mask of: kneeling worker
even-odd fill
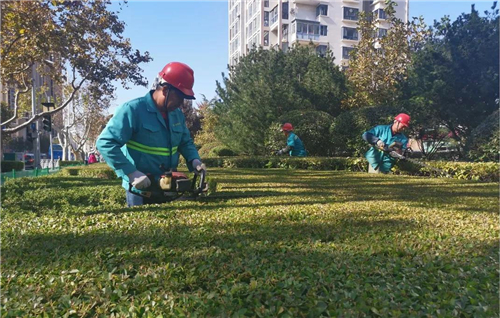
[[[160,176],[167,169],[175,170],[179,162],[179,153],[185,158],[189,170],[197,173],[205,168],[201,161],[185,122],[185,118],[180,108],[185,99],[194,99],[194,93],[192,89],[194,82],[194,74],[192,69],[185,64],[177,62],[171,62],[164,67],[157,77],[151,90],[144,96],[128,102],[118,108],[99,137],[97,143],[97,147],[109,166],[114,169],[118,177],[122,178],[122,185],[126,191],[126,197],[128,206],[157,203],[157,200],[148,199],[129,191],[129,184],[139,191],[147,189],[151,184],[148,174],[154,177]]]
[[[401,113],[395,117],[393,123],[388,125],[378,125],[367,131],[361,137],[372,146],[366,153],[365,156],[369,163],[369,173],[388,173],[395,164],[396,160],[384,151],[388,146],[395,142],[400,143],[402,147],[399,152],[403,152],[406,148],[408,143],[408,139],[402,132],[409,126],[410,120],[410,116],[404,113]]]
[[[284,148],[276,152],[277,155],[282,155],[287,153],[291,156],[306,157],[307,153],[303,144],[299,137],[293,132],[293,127],[291,123],[284,123],[281,130],[287,137],[287,146]]]

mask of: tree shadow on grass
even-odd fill
[[[254,315],[264,308],[275,306],[295,309],[300,316],[311,314],[322,316],[316,303],[323,302],[335,313],[336,308],[345,309],[346,303],[357,316],[370,316],[372,299],[392,310],[409,310],[417,305],[435,304],[442,314],[451,313],[456,307],[442,307],[451,300],[464,296],[464,286],[471,283],[485,301],[493,303],[498,296],[487,287],[487,282],[498,281],[498,272],[488,276],[488,271],[473,271],[476,267],[493,266],[498,254],[498,242],[463,240],[457,243],[454,239],[439,242],[439,247],[429,244],[424,224],[405,219],[377,217],[368,212],[340,216],[329,220],[312,222],[301,211],[291,211],[285,214],[262,217],[257,215],[242,220],[238,218],[223,221],[216,218],[194,224],[181,216],[176,205],[173,211],[162,211],[161,217],[146,224],[132,220],[116,219],[105,226],[97,225],[91,233],[74,224],[63,233],[26,234],[14,238],[5,233],[2,251],[3,276],[16,274],[13,282],[2,285],[5,295],[16,295],[18,301],[29,301],[36,296],[59,303],[60,294],[48,283],[51,277],[57,277],[55,284],[61,291],[74,290],[95,292],[104,288],[117,289],[126,286],[121,292],[133,299],[150,293],[175,297],[182,295],[198,299],[206,305],[197,307],[202,311],[209,303],[225,312],[237,307],[247,309],[249,315]],[[14,281],[25,277],[30,279],[30,289],[20,292]],[[148,206],[141,209],[159,212],[165,206]],[[66,274],[75,269],[79,270],[77,275]],[[95,294],[87,294],[91,303]]]

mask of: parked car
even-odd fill
[[[34,154],[25,154],[24,156],[25,170],[30,170],[35,168],[35,158]]]

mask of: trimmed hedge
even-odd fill
[[[325,170],[367,171],[368,163],[364,158],[346,157],[308,157],[304,158],[290,157],[218,157],[216,158],[205,158],[201,160],[209,167],[238,168],[277,168],[292,169]],[[396,174],[400,174],[418,176],[443,177],[449,177],[457,179],[485,181],[490,182],[499,182],[499,163],[485,163],[452,162],[440,161],[422,162],[423,165],[416,164],[408,161],[399,161],[392,170]]]
[[[67,161],[59,161],[59,163],[60,167],[69,166],[83,165],[85,164],[84,161],[79,160],[75,160],[71,161],[69,160]]]
[[[67,176],[75,176],[90,177],[106,179],[116,179],[117,177],[114,171],[108,166],[104,163],[95,164],[82,166],[61,168],[62,175]]]
[[[20,161],[11,161],[5,160],[1,162],[1,172],[11,172],[12,170],[21,171],[24,169],[24,162]]]
[[[301,158],[293,157],[218,157],[216,158],[205,158],[201,160],[209,167],[240,168],[274,168],[297,169],[320,170],[337,170],[360,171],[366,171],[366,160],[362,158],[342,158],[312,157]]]
[[[499,177],[499,164],[495,162],[489,162],[485,163],[457,162],[436,161],[429,164],[434,168],[440,169],[442,172],[439,176],[443,176],[443,173],[449,175],[456,179],[470,180],[474,180],[492,182],[498,182],[500,178]],[[421,170],[422,172],[431,173],[431,169],[427,168],[422,168]]]

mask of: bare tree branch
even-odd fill
[[[23,83],[25,87],[25,89],[16,91],[15,95],[14,104],[14,113],[12,117],[3,123],[2,124],[2,125],[6,125],[12,122],[17,119],[17,115],[19,106],[18,103],[20,93],[21,94],[27,93],[29,91],[29,87],[27,86],[23,75]]]

